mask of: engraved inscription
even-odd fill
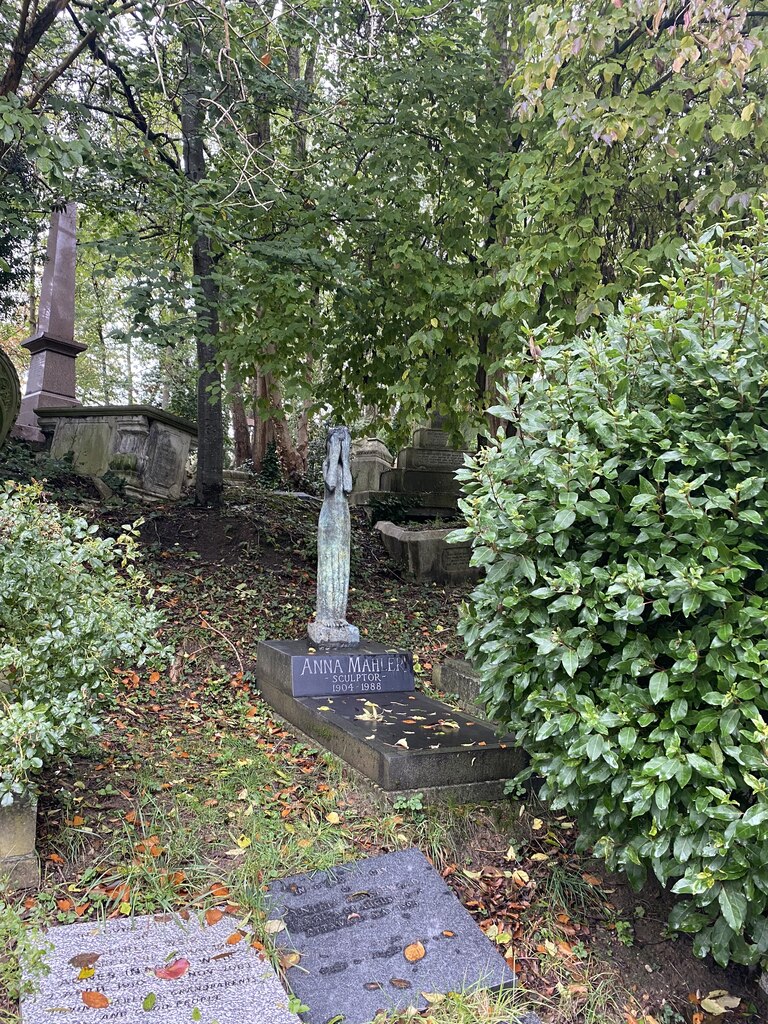
[[[471,553],[471,546],[467,545],[461,545],[457,546],[446,546],[443,550],[441,560],[441,565],[443,569],[447,571],[466,570],[469,564]]]

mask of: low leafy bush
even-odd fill
[[[136,568],[134,543],[127,533],[116,539],[101,539],[87,521],[45,502],[38,485],[8,485],[0,491],[0,807],[34,788],[34,777],[48,760],[77,747],[98,732],[97,703],[111,692],[110,671],[117,663],[142,664],[149,653],[160,651],[153,637],[161,619],[157,611],[145,603],[140,591],[142,579]]]
[[[673,928],[692,933],[698,954],[712,953],[718,962],[754,963],[768,952],[768,448],[768,244],[764,213],[757,208],[752,226],[737,231],[718,226],[683,252],[680,274],[634,296],[602,331],[564,341],[554,327],[529,331],[524,352],[510,363],[510,389],[494,413],[513,423],[515,436],[499,439],[462,472],[467,529],[455,536],[474,541],[473,561],[488,569],[463,614],[460,628],[492,714],[512,727],[531,757],[530,771],[543,777],[543,795],[551,805],[577,814],[583,840],[640,886],[650,871],[682,897],[670,917]]]
[[[49,947],[40,931],[25,924],[15,906],[0,899],[0,1022],[19,1019],[12,1012],[10,1006],[5,1004],[4,997],[12,1004],[24,997],[33,995],[37,991],[40,978],[48,972],[46,959]]]

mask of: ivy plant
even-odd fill
[[[508,368],[510,385],[495,413],[510,426],[461,473],[467,527],[456,537],[473,540],[473,561],[487,570],[464,611],[460,628],[492,715],[509,724],[530,755],[530,771],[542,777],[545,800],[578,816],[582,840],[639,887],[650,872],[681,897],[670,916],[673,928],[692,933],[697,954],[712,953],[718,962],[754,963],[768,954],[768,503],[768,298],[768,238],[764,209],[756,208],[749,226],[718,225],[682,251],[677,273],[637,292],[605,326],[564,341],[554,324],[532,329]]]
[[[162,652],[155,636],[161,616],[142,596],[142,577],[135,564],[135,544],[128,532],[116,539],[99,537],[96,528],[84,519],[46,502],[38,485],[7,484],[0,492],[0,807],[35,793],[35,778],[43,767],[62,752],[74,750],[99,732],[97,705],[111,693],[114,666],[121,664],[141,665],[150,654]]]

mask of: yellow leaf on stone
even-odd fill
[[[443,993],[438,993],[422,992],[421,995],[429,1004],[433,1005],[438,1004],[444,1001],[446,997]]]
[[[274,935],[285,929],[285,924],[282,920],[278,920],[268,920],[265,924],[264,929],[267,935]]]
[[[95,967],[83,967],[80,971],[78,975],[78,980],[87,980],[93,978],[95,974]]]

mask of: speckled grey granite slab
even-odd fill
[[[288,1010],[288,998],[274,970],[250,945],[247,936],[234,945],[226,942],[238,929],[238,920],[228,914],[214,926],[207,926],[191,913],[187,920],[171,915],[146,916],[97,924],[81,924],[51,928],[45,935],[52,948],[47,955],[51,973],[42,981],[39,995],[22,1002],[22,1024],[167,1024],[251,1024],[300,1024],[298,1016]],[[91,1008],[82,999],[90,991],[110,1000],[107,1006]],[[157,977],[156,970],[184,974],[176,979]],[[154,1007],[145,1009],[147,996],[155,995]],[[92,965],[93,977],[78,977],[88,974]]]
[[[303,1015],[307,1024],[327,1024],[339,1015],[345,1024],[370,1024],[379,1009],[393,1010],[429,1005],[423,993],[443,993],[481,988],[496,989],[514,984],[514,976],[499,953],[426,858],[416,848],[369,858],[322,872],[282,879],[269,885],[270,918],[283,920],[286,929],[279,933],[280,944],[301,953],[300,970],[291,970],[287,978],[294,992],[310,1010]],[[404,950],[413,943],[422,943],[423,957],[410,962]]]

